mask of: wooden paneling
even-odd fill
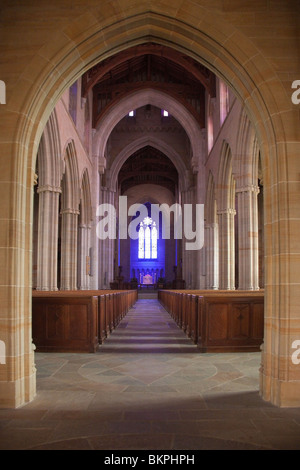
[[[137,298],[137,291],[78,291],[40,292],[34,291],[32,301],[32,328],[33,340],[37,351],[50,352],[95,352],[124,317]]]
[[[32,317],[32,325],[33,341],[36,346],[37,351],[72,351],[95,352],[98,346],[97,326],[98,318],[98,298],[94,296],[81,298],[65,297],[53,298],[49,297],[33,298]]]
[[[207,323],[207,336],[210,341],[218,341],[223,340],[227,338],[228,322],[228,309],[226,304],[218,303],[220,304],[214,304],[210,305],[209,312],[208,310],[209,320]]]
[[[264,322],[264,292],[238,291],[211,291],[207,290],[197,291],[165,291],[159,291],[159,299],[185,333],[196,343],[202,352],[251,351],[259,351],[263,342]]]

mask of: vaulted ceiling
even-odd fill
[[[186,55],[167,47],[151,43],[148,43],[131,48],[103,61],[88,71],[83,77],[83,96],[87,96],[88,91],[93,90],[93,127],[96,128],[104,113],[114,104],[125,96],[143,88],[154,88],[163,91],[185,106],[195,118],[202,128],[205,127],[205,89],[211,96],[215,96],[215,75],[205,67]]]
[[[140,184],[155,184],[166,187],[174,194],[178,183],[178,173],[175,167],[168,157],[167,157],[160,151],[150,146],[145,146],[137,151],[130,157],[127,160],[122,167],[119,173],[119,185],[122,195],[127,189]]]

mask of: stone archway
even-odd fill
[[[163,153],[168,156],[168,157],[176,168],[179,174],[184,176],[187,169],[183,163],[182,160],[176,151],[164,141],[159,139],[146,136],[135,140],[129,145],[124,148],[115,160],[112,165],[111,170],[111,187],[114,188],[116,187],[118,175],[120,170],[122,166],[129,157],[138,150],[144,147],[149,146],[155,148]],[[184,183],[182,186],[184,187]]]
[[[27,36],[28,28],[33,31],[32,23],[22,25],[17,20],[13,27],[8,21],[1,33],[4,43],[10,44],[13,37],[16,51],[6,53],[7,69],[1,78],[7,83],[7,106],[1,116],[2,157],[1,164],[3,169],[1,217],[3,221],[3,233],[15,235],[5,235],[1,246],[10,262],[1,277],[3,314],[1,323],[7,350],[7,360],[1,371],[0,406],[15,407],[33,399],[35,392],[34,356],[31,341],[31,254],[32,191],[36,155],[40,137],[52,109],[64,90],[87,69],[101,60],[131,45],[143,43],[146,38],[159,43],[169,45],[203,63],[226,81],[244,103],[256,131],[262,154],[264,178],[267,251],[266,265],[265,341],[261,374],[261,392],[264,398],[278,405],[299,405],[300,372],[290,361],[292,340],[297,338],[299,318],[297,302],[297,285],[299,281],[298,258],[289,254],[300,249],[291,240],[296,226],[292,220],[296,213],[295,207],[289,203],[289,195],[296,195],[297,188],[292,176],[299,167],[296,157],[299,153],[300,142],[297,136],[297,114],[290,101],[287,90],[268,60],[268,50],[262,41],[249,39],[238,21],[230,16],[230,9],[209,8],[188,0],[182,8],[175,4],[168,10],[160,2],[129,2],[124,0],[116,5],[109,3],[91,9],[82,5],[68,13],[63,2],[49,14],[49,26],[46,33],[39,28],[34,36]],[[17,45],[21,36],[28,42],[27,53],[23,58]],[[41,21],[42,11],[32,7],[31,14],[37,24]],[[15,75],[10,75],[10,65]],[[242,11],[236,15],[242,19]],[[16,54],[20,59],[16,66]]]
[[[201,137],[201,130],[198,124],[191,114],[180,104],[166,94],[158,90],[146,89],[134,93],[121,100],[113,107],[109,111],[103,118],[99,124],[99,128],[96,132],[95,137],[93,153],[103,158],[105,154],[105,150],[108,138],[113,129],[120,120],[122,118],[133,108],[134,109],[149,104],[166,109],[173,115],[185,130],[190,140],[193,157],[198,157],[199,134]]]

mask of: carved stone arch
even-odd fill
[[[61,185],[62,167],[60,138],[56,111],[54,110],[51,114],[42,135],[39,147],[37,164],[38,178],[38,186],[35,195],[35,205],[33,243],[33,253],[36,268],[33,272],[34,285],[37,290],[49,291],[53,291],[57,290],[57,254],[59,218],[59,200],[61,192]]]
[[[172,162],[177,170],[179,177],[178,182],[180,186],[185,187],[187,183],[186,182],[186,175],[187,169],[181,157],[175,149],[161,139],[156,138],[148,136],[142,136],[129,144],[124,148],[114,160],[111,167],[111,178],[110,180],[112,189],[116,189],[117,185],[118,175],[121,168],[128,158],[134,153],[140,149],[146,146],[151,146],[159,150],[169,158]]]
[[[235,210],[235,181],[232,170],[232,155],[230,147],[228,143],[224,141],[222,146],[220,160],[218,175],[218,188],[217,192],[218,200],[218,211],[219,237],[219,285],[221,289],[231,290],[235,289],[235,267],[235,226],[234,222]]]
[[[252,290],[258,290],[261,280],[259,274],[261,272],[260,265],[262,261],[262,252],[261,248],[263,245],[262,239],[263,227],[263,211],[258,215],[258,197],[259,191],[258,178],[259,148],[257,139],[252,125],[245,111],[243,109],[240,116],[240,123],[238,131],[237,152],[236,158],[238,165],[238,173],[236,193],[237,203],[236,201],[237,216],[236,257],[238,269],[238,283],[239,289]],[[260,221],[260,230],[259,227],[259,219]]]
[[[220,210],[234,209],[235,205],[235,182],[232,169],[232,156],[231,149],[228,143],[224,140],[222,147],[219,166],[218,175],[218,188],[217,192],[218,208]]]
[[[149,88],[137,91],[126,96],[108,110],[104,115],[98,126],[94,139],[93,154],[97,155],[101,158],[105,157],[106,153],[106,148],[108,139],[112,131],[119,121],[129,113],[132,109],[136,109],[148,104],[155,106],[162,109],[168,109],[169,113],[180,123],[186,132],[189,138],[192,151],[191,158],[198,157],[199,142],[203,141],[200,127],[198,123],[195,119],[182,104],[178,102],[162,91]]]
[[[259,177],[263,176],[260,173],[260,166],[261,160],[260,156],[261,154],[257,136],[254,134],[251,144],[251,153],[252,157],[251,159],[252,167],[251,172],[253,180],[253,184],[257,184],[257,180],[261,179],[261,184],[263,184],[262,178]]]
[[[10,287],[3,294],[8,335],[20,334],[21,346],[12,340],[8,356],[13,358],[3,372],[11,377],[10,383],[1,382],[1,397],[5,406],[18,407],[35,396],[35,371],[32,346],[29,320],[24,329],[24,318],[30,319],[31,291],[29,268],[31,261],[30,241],[33,175],[37,149],[43,127],[55,103],[72,82],[89,68],[118,51],[145,41],[145,37],[176,48],[208,66],[233,87],[237,95],[245,102],[256,129],[262,153],[267,204],[266,205],[268,223],[266,227],[268,245],[266,256],[267,276],[265,310],[267,317],[264,349],[262,360],[260,391],[265,399],[281,406],[299,406],[300,377],[290,361],[290,339],[298,332],[289,320],[297,317],[298,309],[296,285],[298,281],[297,257],[289,256],[293,248],[297,207],[291,203],[289,183],[295,186],[293,170],[297,171],[300,141],[297,135],[299,119],[297,108],[292,104],[286,83],[280,77],[278,70],[282,66],[282,76],[290,70],[283,63],[279,50],[274,44],[272,61],[267,44],[272,42],[270,32],[267,40],[251,36],[251,29],[241,26],[242,12],[236,15],[227,9],[208,6],[210,2],[198,3],[187,0],[185,10],[176,10],[176,17],[168,12],[164,2],[141,3],[135,15],[129,2],[116,2],[113,9],[108,9],[106,2],[97,2],[88,12],[79,5],[71,16],[65,14],[64,6],[56,3],[49,15],[49,31],[46,37],[43,30],[37,30],[35,36],[30,36],[31,23],[18,21],[3,23],[3,37],[28,34],[27,60],[19,62],[10,87],[10,96],[16,92],[17,99],[12,99],[7,112],[7,126],[2,126],[2,136],[6,138],[6,151],[2,152],[3,165],[9,152],[15,157],[11,170],[11,184],[4,193],[3,211],[11,207],[9,218],[3,220],[8,231],[15,229],[15,223],[19,220],[20,238],[8,237],[7,248],[11,254],[7,277]],[[285,20],[282,16],[283,25],[292,33],[297,18],[291,4]],[[295,35],[291,34],[284,49],[295,57]],[[7,57],[13,64],[20,51],[12,43]],[[38,22],[43,12],[33,10]],[[21,314],[15,317],[15,304]],[[271,21],[266,30],[274,31]],[[4,79],[9,76],[9,66]],[[286,321],[282,322],[282,310]],[[293,284],[290,274],[294,273]],[[268,14],[262,20],[267,21]],[[10,138],[7,142],[7,130]]]
[[[91,194],[90,181],[89,174],[87,168],[85,168],[82,174],[80,187],[81,189],[81,209],[80,218],[81,224],[88,226],[90,225],[92,218],[92,209]]]
[[[54,188],[59,188],[60,186],[62,174],[61,154],[60,138],[57,117],[54,109],[48,120],[41,138],[38,153],[38,176],[39,186],[42,187],[46,186]]]
[[[79,174],[77,156],[74,141],[70,140],[65,147],[64,156],[65,166],[65,170],[62,181],[62,210],[71,210],[78,211],[79,204],[80,200],[80,189]]]
[[[205,218],[206,224],[209,224],[216,223],[217,217],[217,203],[215,189],[215,184],[213,175],[211,171],[209,171],[207,187],[206,195],[205,208]]]
[[[74,141],[70,140],[66,145],[64,154],[65,166],[65,172],[62,179],[61,215],[61,255],[60,278],[60,288],[63,290],[74,290],[78,288],[77,284],[78,274],[77,270],[78,252],[78,221],[80,198],[80,186],[78,166],[77,156]]]
[[[238,187],[241,188],[251,185],[257,186],[258,176],[258,164],[259,148],[257,138],[252,124],[244,108],[242,109],[240,114],[237,138],[237,152],[233,164],[236,170],[238,183]]]

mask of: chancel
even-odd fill
[[[60,362],[55,380],[76,378],[67,389],[75,395],[63,406],[73,406],[81,392],[88,401],[84,409],[105,403],[109,409],[114,393],[124,397],[151,391],[150,401],[161,387],[170,387],[166,393],[177,394],[178,420],[186,400],[179,395],[186,385],[180,377],[159,377],[175,347],[170,334],[182,332],[183,349],[189,340],[200,363],[188,353],[176,364],[169,363],[170,375],[183,365],[197,371],[205,360],[204,375],[216,367],[212,354],[257,354],[255,389],[257,410],[264,403],[278,407],[300,409],[300,370],[294,346],[300,339],[299,286],[300,282],[299,191],[300,159],[299,106],[299,2],[295,0],[221,1],[190,0],[167,2],[145,0],[53,2],[28,0],[25,7],[20,2],[3,0],[1,4],[0,127],[1,230],[0,319],[0,408],[16,410],[24,406],[44,406],[36,387],[45,387],[41,395],[60,400],[60,384],[52,390],[49,356]],[[92,361],[105,360],[104,346],[117,343],[118,333],[132,327],[137,344],[143,344],[140,366],[145,375],[139,376],[128,359],[134,347],[126,337],[119,353],[113,352],[115,367],[106,363],[92,376]],[[190,215],[182,210],[182,237],[174,229],[175,213],[170,211],[170,236],[163,238],[161,220],[156,220],[150,206],[190,207]],[[162,362],[155,370],[156,335],[165,326],[169,341],[160,357]],[[86,354],[88,364],[66,366],[72,354]],[[237,378],[232,387],[247,387],[250,380],[234,369]],[[190,391],[205,400],[196,379],[191,378]],[[143,305],[145,317],[134,315],[134,304]],[[100,380],[104,388],[109,383],[111,395],[101,396]],[[186,445],[175,437],[165,445]],[[132,228],[134,237],[123,233],[123,226]],[[191,237],[204,229],[195,246]],[[129,213],[121,210],[126,197],[127,208],[136,208]],[[149,355],[154,372],[146,374]],[[153,335],[145,331],[155,319]],[[95,381],[86,398],[87,381]],[[224,373],[234,366],[234,359],[224,367]],[[126,419],[131,420],[130,410],[126,408]],[[164,427],[158,437],[164,440]],[[213,389],[213,378],[206,380]]]

